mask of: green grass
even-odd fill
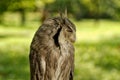
[[[90,20],[84,20],[80,22],[75,22],[75,23],[77,27],[77,40],[75,44],[75,50],[76,48],[75,55],[75,73],[74,80],[120,80],[120,55],[120,24],[119,22],[115,22],[102,20],[100,21],[96,24],[94,21]],[[39,26],[38,23],[36,23],[32,25],[26,25],[23,27],[12,27],[12,25],[6,27],[6,25],[0,25],[0,80],[29,80],[29,61],[28,57],[29,53],[29,47],[34,33]]]

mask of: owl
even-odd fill
[[[30,50],[29,58],[30,62],[30,79],[33,80],[73,80],[74,72],[74,54],[75,50],[73,44],[75,42],[76,38],[76,28],[74,24],[66,17],[62,14],[62,15],[57,17],[46,19],[39,28],[36,32],[31,43]]]

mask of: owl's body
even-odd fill
[[[73,80],[74,68],[74,48],[73,44],[75,41],[75,32],[76,30],[74,24],[71,22],[66,18],[63,19],[59,17],[57,18],[53,18],[45,20],[43,24],[41,26],[37,31],[35,35],[31,44],[30,55],[30,66],[31,76],[31,80]]]

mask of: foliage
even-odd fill
[[[1,0],[0,3],[0,13],[4,13],[6,11],[19,11],[21,15],[21,24],[24,24],[26,20],[25,13],[27,11],[33,11],[35,8],[35,0]],[[2,20],[4,19],[0,17],[1,22]],[[2,16],[1,14],[0,16]]]
[[[0,3],[0,13],[1,13],[7,10],[7,9],[9,5],[8,1],[10,0],[1,0]]]
[[[29,10],[31,10],[29,9],[33,10],[35,6],[35,1],[33,0],[28,0],[30,1],[26,0],[1,0],[0,3],[0,13],[4,12],[8,10],[10,10],[14,11],[18,10],[18,11],[22,9]]]
[[[19,11],[19,12],[21,16],[21,24],[25,24],[26,18],[26,12],[31,11],[31,12],[34,11],[39,11],[40,15],[42,15],[41,20],[45,20],[43,19],[50,16],[47,14],[51,14],[58,13],[60,11],[64,12],[64,11],[67,7],[68,12],[68,16],[69,15],[73,17],[77,20],[81,20],[81,19],[85,18],[89,19],[90,18],[98,20],[99,19],[105,19],[120,20],[120,0],[0,0],[0,22],[4,21],[3,20],[3,13],[7,11],[11,11],[16,12],[14,11]]]
[[[2,23],[3,15],[4,12],[8,10],[7,9],[9,5],[9,0],[0,0],[0,23]]]
[[[28,0],[30,1],[26,0],[11,0],[11,4],[9,6],[8,10],[13,10],[13,11],[17,10],[18,11],[22,9],[29,10],[30,10],[34,9],[35,5],[35,1],[33,0]]]

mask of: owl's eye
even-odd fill
[[[68,32],[72,32],[72,30],[71,29],[67,29]]]
[[[68,32],[72,32],[72,30],[69,26],[66,31]]]

